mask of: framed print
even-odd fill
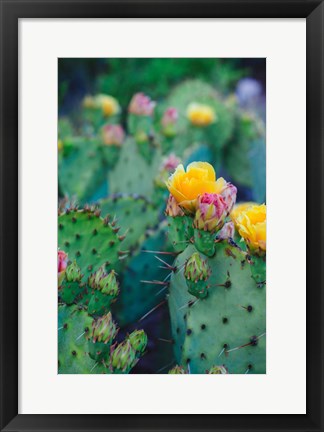
[[[322,193],[323,99],[323,5],[322,1],[251,2],[90,2],[16,2],[1,0],[1,299],[1,430],[214,430],[323,430],[321,403],[323,395]]]

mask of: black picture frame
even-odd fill
[[[0,149],[1,177],[1,229],[0,234],[1,296],[0,300],[1,338],[1,376],[0,399],[1,431],[69,431],[73,430],[92,431],[181,431],[189,430],[230,431],[324,431],[324,362],[323,244],[323,221],[324,189],[323,185],[324,87],[324,6],[322,1],[314,0],[240,0],[214,0],[188,1],[148,0],[144,1],[74,0],[57,1],[53,0],[34,1],[30,0],[0,0],[1,10],[1,144]],[[18,221],[19,174],[18,169],[18,24],[19,18],[106,18],[307,18],[307,225],[306,229],[307,237],[307,414],[303,415],[99,415],[23,415],[18,413],[18,269],[19,259],[18,236],[19,232]],[[282,334],[286,337],[284,327]]]

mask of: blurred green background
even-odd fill
[[[235,92],[239,80],[243,78],[252,78],[258,81],[262,86],[262,92],[265,92],[266,73],[265,66],[265,58],[234,58],[224,59],[202,58],[132,58],[128,59],[120,58],[111,59],[103,58],[60,58],[58,66],[59,94],[59,114],[65,115],[78,106],[79,102],[85,94],[104,93],[115,95],[123,106],[127,106],[133,94],[139,91],[144,91],[156,100],[163,99],[173,86],[186,79],[200,79],[228,93]]]

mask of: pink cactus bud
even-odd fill
[[[218,239],[223,240],[230,238],[233,238],[234,236],[235,231],[234,224],[233,222],[227,222],[227,224],[226,222],[220,231],[219,231],[217,235]]]
[[[148,97],[148,96],[143,93],[136,93],[132,98],[129,105],[128,109],[129,113],[140,116],[152,116],[156,105],[157,104]]]
[[[171,172],[175,170],[180,163],[181,162],[179,158],[173,153],[172,153],[163,161],[162,166],[162,170],[167,170],[165,171]]]
[[[176,108],[170,107],[165,111],[163,116],[161,120],[162,129],[162,133],[167,137],[170,138],[174,137],[177,133],[177,126],[176,126],[178,118],[178,112]]]
[[[213,194],[205,193],[198,197],[197,208],[195,216],[194,223],[195,227],[199,229],[211,232],[215,232],[223,227],[227,213],[227,206],[225,201],[222,196],[218,194]]]
[[[68,262],[68,254],[63,251],[59,250],[58,253],[58,275],[59,275],[66,270]]]
[[[170,126],[168,125],[173,125],[177,122],[178,118],[178,113],[177,109],[173,107],[168,107],[170,108],[167,108],[163,115],[161,122],[162,126],[165,127]]]
[[[123,129],[120,125],[116,124],[108,124],[102,127],[102,138],[105,145],[111,145],[120,146],[123,142],[125,138],[125,134]]]
[[[183,216],[185,215],[183,211],[177,203],[177,202],[173,196],[173,195],[170,194],[168,200],[166,209],[165,214],[167,216],[175,217],[178,216]]]
[[[221,195],[223,198],[227,206],[227,215],[231,212],[234,206],[236,201],[237,189],[234,185],[230,183],[226,183],[225,187],[224,188],[221,193]]]

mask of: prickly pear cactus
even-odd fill
[[[106,265],[102,265],[97,271],[93,273],[87,278],[83,278],[80,267],[77,265],[76,260],[68,265],[63,276],[59,280],[59,297],[61,301],[69,305],[76,304],[87,310],[88,314],[92,316],[99,317],[107,313],[110,309],[111,304],[115,301],[119,293],[119,285],[117,280],[115,271],[113,269],[108,273],[106,269]]]
[[[258,195],[253,198],[262,202],[265,198],[265,128],[262,121],[249,113],[241,112],[237,114],[233,136],[225,150],[224,155],[224,163],[229,174],[233,181],[245,186],[253,188],[259,186],[261,181],[263,187],[263,191],[258,193]],[[258,178],[254,177],[258,173]]]
[[[174,265],[178,270],[171,277],[169,293],[169,304],[173,337],[175,341],[175,355],[178,362],[184,367],[189,366],[191,373],[203,373],[217,363],[227,368],[230,374],[241,374],[247,372],[259,374],[266,372],[266,353],[265,346],[266,318],[265,314],[266,298],[265,281],[256,282],[253,276],[252,269],[256,262],[238,247],[225,240],[216,244],[216,251],[212,258],[199,253],[193,245],[188,246],[186,250],[176,258]],[[198,253],[208,269],[204,278],[187,280],[185,276],[186,266],[194,255]],[[192,286],[202,285],[195,291]]]
[[[72,306],[60,305],[58,311],[58,373],[63,374],[78,374],[101,373],[110,373],[109,369],[101,365],[97,365],[95,361],[90,357],[88,350],[88,335],[91,334],[92,325],[94,320],[84,310],[79,310],[77,306]]]
[[[70,148],[69,152],[67,156],[63,155],[59,157],[59,185],[63,195],[67,195],[71,198],[76,197],[78,201],[83,203],[90,198],[105,179],[105,166],[101,143],[97,139],[83,138],[76,137],[63,140],[63,153],[65,148]]]
[[[194,162],[184,170],[182,166],[177,167],[174,174],[169,177],[167,184],[170,194],[166,211],[171,223],[178,228],[174,240],[185,238],[186,249],[180,248],[172,267],[168,299],[173,338],[175,342],[175,357],[178,365],[188,369],[188,373],[217,373],[215,367],[222,367],[231,374],[253,373],[258,374],[266,372],[266,210],[266,205],[245,204],[234,209],[237,191],[236,187],[223,178],[217,179],[213,166],[205,162]],[[247,246],[243,249],[234,242],[235,228]],[[171,237],[175,234],[172,228]],[[191,230],[188,236],[188,226]]]
[[[114,270],[108,271],[105,263],[85,277],[76,261],[68,261],[68,253],[59,250],[59,285],[58,289],[59,299],[59,373],[67,374],[72,373],[129,373],[146,350],[147,336],[142,330],[138,330],[128,335],[125,341],[120,341],[119,346],[115,340],[118,331],[117,326],[113,320],[111,312],[111,304],[116,301],[119,291],[119,284]],[[122,348],[125,344],[130,346],[126,354]]]
[[[161,153],[159,149],[155,149],[152,159],[150,163],[141,155],[136,142],[132,138],[128,138],[123,144],[119,159],[113,170],[109,172],[108,178],[110,194],[125,193],[125,191],[130,194],[137,194],[145,196],[147,199],[151,199],[154,189],[154,179],[155,177],[161,162]]]
[[[145,197],[137,195],[124,195],[120,194],[108,198],[100,202],[101,211],[103,215],[110,214],[112,218],[116,216],[118,219],[118,224],[121,228],[119,232],[123,236],[126,232],[126,237],[123,241],[123,249],[132,251],[139,247],[145,236],[145,232],[158,225],[158,211]]]
[[[114,310],[121,326],[138,320],[165,298],[166,289],[166,285],[163,281],[170,273],[170,269],[166,266],[170,265],[173,259],[173,255],[159,255],[160,250],[163,252],[167,250],[165,233],[162,225],[156,233],[148,233],[148,238],[141,244],[141,248],[130,260],[122,276],[122,288],[118,302],[114,306]],[[157,259],[163,259],[167,265]]]
[[[58,216],[58,244],[59,248],[67,252],[70,260],[76,259],[83,275],[87,277],[97,270],[105,263],[107,270],[112,269],[118,271],[121,265],[121,259],[127,254],[122,245],[124,238],[118,234],[119,228],[116,220],[108,217],[104,218],[100,217],[100,211],[95,207],[86,206],[82,209],[68,209]]]
[[[91,317],[83,310],[76,306],[59,305],[58,314],[58,346],[59,350],[58,369],[58,373],[63,374],[122,374],[129,373],[136,364],[145,351],[147,343],[147,336],[143,330],[137,330],[127,336],[125,340],[118,343],[114,341],[118,331],[116,324],[114,323],[110,312],[96,320]]]

